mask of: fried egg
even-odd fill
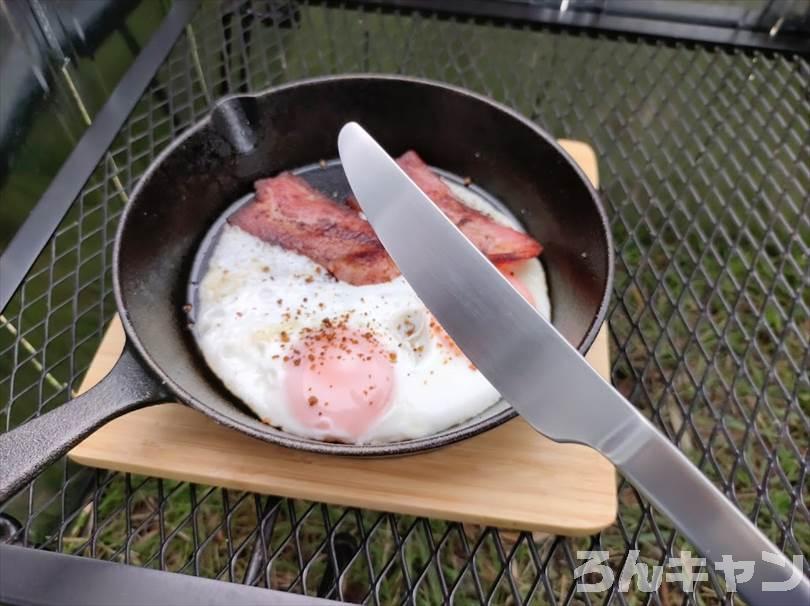
[[[194,334],[207,363],[229,390],[241,400],[264,422],[301,437],[358,444],[394,442],[436,434],[483,412],[501,399],[498,393],[463,354],[435,320],[402,276],[385,283],[355,286],[335,279],[311,259],[262,240],[226,223],[210,258],[207,271],[200,285]],[[549,317],[550,307],[542,265],[536,258],[502,267],[502,272],[544,316]],[[448,181],[455,194],[468,205],[520,230],[520,224],[496,210],[469,189]]]

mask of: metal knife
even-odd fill
[[[739,575],[735,589],[752,604],[809,606],[810,602],[810,580],[701,473],[695,465],[589,365],[578,352],[514,288],[360,125],[348,122],[339,133],[338,150],[349,183],[367,219],[413,289],[461,349],[508,402],[535,429],[555,441],[585,444],[602,453],[661,512],[665,514],[711,563],[722,562],[724,555],[739,561],[754,561],[753,576]],[[774,591],[774,583],[794,586],[789,590]]]

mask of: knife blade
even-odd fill
[[[758,530],[671,442],[589,365],[574,347],[515,290],[494,265],[481,253],[360,125],[348,122],[338,135],[338,150],[349,183],[368,221],[412,288],[460,348],[512,407],[536,430],[556,441],[581,443],[596,449],[612,462],[711,562],[722,562],[724,556],[756,563],[752,577],[736,582],[736,589],[753,604],[806,606],[810,601],[810,582],[797,567]],[[774,591],[771,583],[794,585],[790,590]]]

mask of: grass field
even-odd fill
[[[269,24],[230,22],[237,37],[243,26],[253,34],[246,50],[235,43],[228,61],[221,59],[225,41],[216,5],[206,4],[187,32],[33,270],[24,289],[0,318],[0,410],[14,427],[45,402],[44,410],[63,402],[78,383],[114,310],[110,295],[110,245],[116,217],[132,185],[159,148],[206,111],[210,99],[243,88],[253,90],[300,77],[346,71],[390,71],[447,80],[494,96],[537,120],[555,135],[589,141],[598,152],[603,193],[617,246],[617,274],[610,320],[614,383],[675,440],[708,475],[723,485],[768,536],[789,552],[810,555],[810,514],[805,503],[810,404],[808,376],[810,208],[808,147],[807,62],[618,40],[609,42],[561,34],[304,6],[297,15],[277,13]],[[401,602],[405,588],[424,576],[415,597],[419,603],[440,603],[447,587],[457,583],[455,603],[476,602],[492,593],[492,603],[511,603],[513,591],[540,604],[566,600],[577,549],[606,548],[617,570],[628,546],[638,546],[646,562],[659,563],[670,548],[671,529],[663,518],[646,510],[630,486],[620,488],[620,523],[591,539],[569,541],[340,508],[106,472],[89,472],[61,463],[6,510],[28,525],[26,541],[53,549],[242,582],[249,571],[256,538],[260,536],[257,583],[316,593],[333,558],[355,550],[358,536],[364,549],[341,571],[341,596],[348,600],[374,600],[366,593],[370,579],[376,580],[376,599],[385,604]],[[10,238],[84,128],[83,108],[92,116],[133,57],[122,38],[115,34],[92,58],[84,58],[68,68],[78,96],[62,81],[32,125],[10,173],[0,184],[0,248]],[[142,45],[162,12],[159,4],[146,2],[127,20]],[[702,583],[698,603],[718,603],[710,583]],[[659,594],[664,603],[679,602],[678,588],[666,584]],[[96,491],[81,497],[80,483],[89,477]],[[73,478],[69,489],[59,493],[65,477]],[[641,604],[644,595],[632,594],[628,601]]]

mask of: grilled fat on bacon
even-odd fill
[[[385,282],[399,275],[398,269],[376,236],[370,224],[354,210],[336,203],[308,185],[302,178],[288,173],[282,173],[276,177],[257,181],[255,185],[256,195],[255,200],[234,213],[227,221],[260,239],[306,256],[324,267],[338,279],[356,285]]]

